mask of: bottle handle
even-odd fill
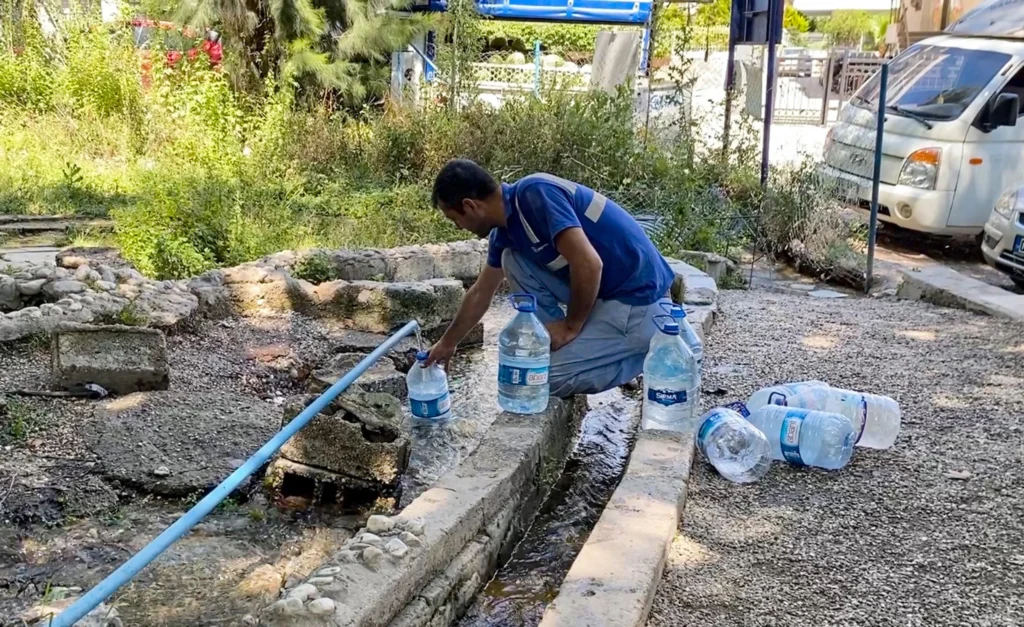
[[[686,314],[685,309],[682,305],[678,305],[672,302],[660,302],[659,304],[663,311],[664,311],[671,316],[672,310],[675,307],[679,307],[681,310],[683,319],[687,318]]]
[[[533,311],[536,311],[537,307],[537,299],[533,294],[525,293],[514,293],[509,296],[510,302],[514,309],[520,311],[519,305],[518,303],[523,300],[529,300],[533,306]]]
[[[675,323],[675,319],[670,315],[657,315],[652,318],[655,325],[660,332],[665,333],[665,324],[670,323]],[[659,320],[665,319],[664,323],[659,324]]]

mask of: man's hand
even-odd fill
[[[456,351],[457,345],[447,343],[442,339],[430,348],[428,358],[426,361],[426,367],[440,362],[446,371],[447,370],[451,359],[454,355]]]
[[[556,351],[575,340],[579,336],[579,331],[571,328],[565,320],[549,322],[546,326],[547,330],[551,338],[551,352]]]

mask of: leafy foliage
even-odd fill
[[[828,35],[836,45],[853,45],[858,44],[863,36],[870,35],[874,32],[874,20],[869,12],[861,10],[843,10],[834,12],[830,18],[821,26],[821,31]]]

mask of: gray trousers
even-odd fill
[[[641,374],[644,360],[653,334],[658,331],[652,317],[667,314],[660,304],[672,302],[667,297],[649,306],[633,306],[610,300],[597,300],[579,336],[573,341],[552,354],[549,375],[551,395],[563,398],[579,394],[596,394],[627,383]],[[537,317],[544,323],[565,319],[565,314],[561,306],[569,303],[571,289],[568,282],[558,277],[546,268],[509,249],[504,249],[502,257],[502,266],[506,277],[514,292],[524,292],[536,296],[538,305]]]

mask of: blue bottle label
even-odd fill
[[[647,396],[648,400],[667,407],[678,404],[687,402],[687,391],[683,390],[678,391],[660,390],[649,388]]]
[[[801,427],[807,412],[800,410],[790,410],[783,419],[780,435],[781,450],[784,457],[787,461],[795,465],[803,466],[805,465],[801,457],[799,448]]]
[[[705,441],[706,437],[719,425],[728,418],[728,414],[724,411],[720,409],[715,409],[710,412],[702,423],[697,434],[697,444],[702,453],[706,456]]]
[[[728,409],[735,411],[739,414],[744,418],[750,418],[750,413],[746,405],[742,401],[737,401],[723,406]]]
[[[524,386],[540,386],[548,383],[548,367],[532,368],[526,368],[504,365],[499,365],[498,378],[499,383],[511,385]]]
[[[451,403],[449,391],[434,399],[428,400],[410,399],[410,405],[412,414],[418,418],[429,419],[433,419],[445,414],[450,410]]]

